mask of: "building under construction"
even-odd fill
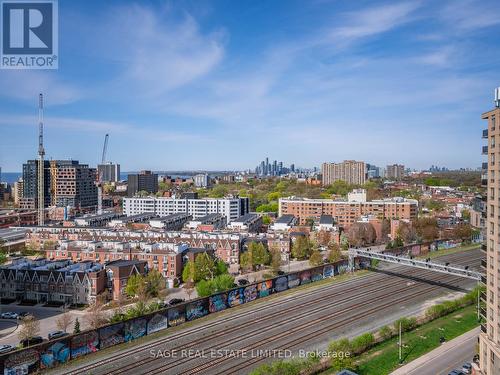
[[[96,176],[96,169],[92,168],[85,164],[81,164],[77,161],[73,160],[46,160],[44,163],[44,176],[43,180],[44,188],[44,207],[46,208],[51,206],[64,207],[70,206],[78,209],[97,206],[97,187],[95,186]],[[21,200],[21,208],[34,209],[38,207],[38,168],[39,160],[29,160],[23,166],[23,179],[24,183],[23,192],[23,197]]]

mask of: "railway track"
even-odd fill
[[[149,373],[173,373],[174,368],[192,360],[183,358],[174,362],[152,368],[148,366],[158,359],[150,357],[126,365],[113,368],[112,364],[121,359],[125,359],[140,353],[146,353],[148,349],[161,347],[166,344],[175,345],[174,340],[189,336],[193,331],[206,331],[212,328],[216,328],[217,332],[193,341],[185,344],[175,346],[176,350],[187,349],[206,343],[212,343],[207,349],[215,348],[236,342],[241,342],[267,332],[277,327],[282,327],[287,321],[291,321],[303,314],[302,309],[295,305],[284,309],[279,315],[285,317],[285,319],[262,325],[240,336],[232,337],[226,341],[216,342],[218,338],[223,338],[225,334],[224,328],[231,322],[237,319],[254,314],[254,310],[246,312],[215,322],[211,322],[187,331],[178,334],[170,335],[158,341],[141,346],[93,364],[71,371],[72,374],[93,373],[93,370],[101,369],[108,366],[110,371],[105,373],[110,374],[139,373],[142,366]],[[341,295],[345,296],[345,291],[337,291],[326,297],[321,294],[332,287],[328,285],[302,295],[291,296],[263,305],[259,312],[264,316],[258,318],[238,327],[242,329],[268,319],[265,315],[266,310],[270,310],[278,305],[311,298],[311,295],[320,297],[308,301],[307,314],[311,316],[321,311],[333,299]],[[349,316],[327,325],[308,336],[310,338],[331,330],[367,317],[375,312],[380,311],[392,304],[404,302],[438,288],[438,286],[432,286],[419,291],[382,304],[378,303],[367,312],[363,311]],[[332,314],[328,313],[320,316],[312,323],[291,329],[273,336],[264,338],[244,348],[250,350],[259,346],[271,344],[276,341],[311,327],[315,324],[322,324],[327,319],[340,318],[344,310]],[[392,294],[407,289],[406,285],[401,286],[400,278],[380,286],[365,288],[358,293],[351,292],[349,302],[366,299],[366,295],[373,295],[382,291],[386,294]],[[184,372],[174,372],[176,373],[191,374],[202,373],[231,359],[218,358],[215,360],[209,361]],[[429,281],[438,282],[446,281],[455,282],[461,279],[448,276],[438,275],[430,271],[419,271],[418,275],[425,275]],[[243,364],[232,367],[237,370],[248,367],[264,359],[258,358],[248,360]],[[292,347],[310,339],[298,338],[286,342],[279,347],[283,350],[283,345]],[[447,256],[447,261],[459,263],[464,258],[463,254],[455,254],[455,256]],[[355,305],[349,306],[350,310],[362,307],[364,302],[359,302]],[[336,287],[349,284],[349,281],[335,284]],[[463,260],[466,264],[470,264],[471,260]],[[373,279],[374,283],[383,277]],[[348,301],[341,304],[348,305]]]

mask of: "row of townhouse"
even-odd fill
[[[0,298],[10,300],[27,300],[39,303],[82,304],[88,304],[95,300],[97,295],[104,291],[106,284],[106,275],[103,265],[90,261],[74,263],[67,259],[54,262],[46,259],[33,260],[24,258],[13,259],[11,264],[0,268]]]

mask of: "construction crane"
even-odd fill
[[[39,130],[38,165],[38,172],[37,170],[38,178],[37,185],[38,191],[38,208],[37,212],[38,220],[38,225],[43,227],[44,223],[44,207],[45,203],[44,188],[44,157],[45,153],[43,143],[43,95],[41,92],[39,95]]]
[[[102,198],[103,172],[104,167],[102,167],[99,172],[99,167],[98,170],[97,183],[96,183],[98,191],[98,210],[97,210],[99,215],[102,214]],[[106,134],[105,137],[102,153],[101,161],[101,165],[104,165],[106,161],[106,155],[108,142],[109,134]]]

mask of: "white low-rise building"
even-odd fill
[[[132,197],[130,198],[124,198],[123,205],[124,213],[128,216],[136,215],[146,213],[151,213],[157,216],[163,217],[178,213],[185,213],[192,216],[195,220],[207,215],[216,213],[224,215],[229,223],[249,212],[249,198],[215,198],[189,199],[158,197]]]

